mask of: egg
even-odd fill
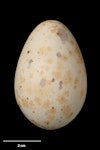
[[[21,111],[26,118],[37,127],[48,130],[52,130],[59,129],[69,124],[72,120],[76,118],[83,106],[86,98],[87,88],[87,78],[86,69],[82,54],[75,38],[69,29],[61,22],[57,20],[47,20],[42,22],[38,25],[35,28],[30,34],[24,45],[19,58],[16,69],[15,73],[14,84],[14,88],[16,101]]]

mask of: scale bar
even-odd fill
[[[3,140],[3,142],[18,142],[16,143],[21,142],[41,142],[41,140]]]

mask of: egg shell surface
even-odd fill
[[[79,113],[82,108],[85,101],[87,89],[87,79],[86,70],[82,54],[76,40],[68,28],[64,24],[59,21],[55,20],[47,20],[42,22],[38,25],[36,27],[31,33],[25,43],[19,58],[15,74],[14,88],[15,92],[16,101],[21,110],[24,115],[30,122],[39,127],[43,129],[51,130],[58,129],[65,126],[71,122]]]

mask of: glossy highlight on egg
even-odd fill
[[[24,45],[18,61],[15,73],[14,86],[15,95],[16,101],[20,109],[24,115],[30,122],[39,127],[43,129],[50,130],[60,129],[68,124],[78,115],[84,104],[86,98],[87,86],[87,77],[85,65],[80,49],[74,37],[71,32],[64,24],[59,21],[55,20],[47,20],[42,22],[38,25],[36,27],[30,34]]]

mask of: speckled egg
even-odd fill
[[[82,108],[85,101],[87,89],[87,78],[85,66],[83,58],[79,47],[74,37],[68,28],[62,23],[56,20],[48,20],[39,24],[31,33],[26,41],[19,58],[15,74],[14,86],[16,101],[21,110],[24,115],[30,122],[39,127],[43,129],[51,130],[58,129],[65,126],[71,122],[79,113]]]

